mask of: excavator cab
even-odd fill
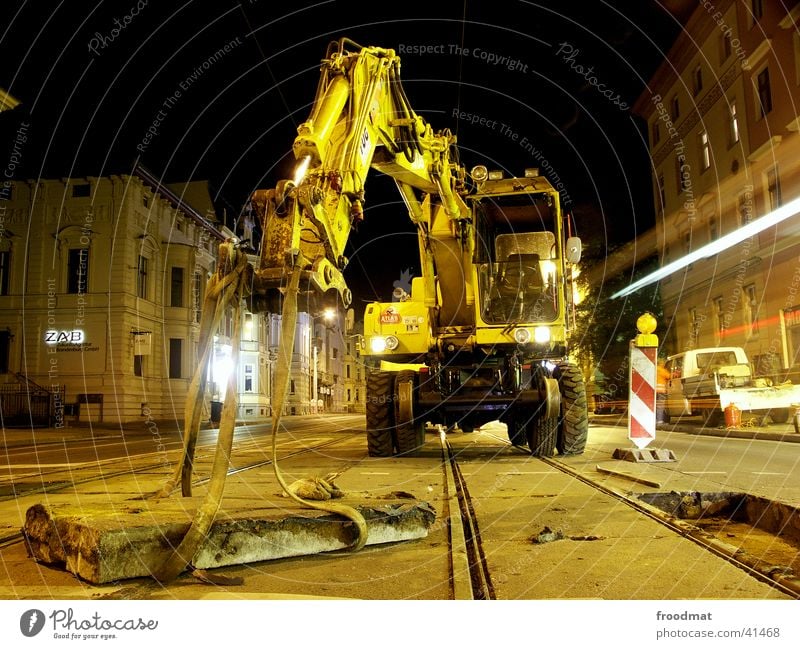
[[[550,258],[550,252],[554,247],[554,238],[551,232],[537,232],[531,233],[498,235],[496,245],[499,261],[492,265],[493,273],[483,273],[483,289],[487,298],[483,302],[486,306],[482,315],[484,321],[490,324],[514,322],[549,322],[556,318],[558,311],[557,297],[555,290],[554,265]]]

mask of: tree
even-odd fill
[[[636,319],[645,312],[651,312],[660,323],[663,314],[658,284],[654,283],[624,298],[610,299],[614,293],[658,268],[658,258],[654,255],[617,276],[596,279],[596,273],[583,273],[577,280],[581,302],[575,306],[575,326],[571,329],[569,342],[572,353],[580,362],[589,393],[595,396],[595,404],[602,401],[609,410],[614,407],[614,402],[628,402],[628,376],[629,342],[637,335]],[[582,265],[586,269],[602,262],[601,246],[592,246],[590,241]]]

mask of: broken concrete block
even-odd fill
[[[110,512],[106,509],[89,510],[85,507],[35,505],[27,511],[23,530],[31,557],[44,563],[64,565],[67,570],[91,583],[100,584],[122,579],[150,576],[178,545],[190,526],[192,512],[168,504],[151,503],[144,510],[141,505]],[[308,510],[275,507],[241,512],[223,511],[214,523],[205,542],[198,551],[192,563],[195,568],[206,569],[345,549],[355,542],[357,532],[352,522],[331,514],[307,515]],[[435,519],[435,510],[425,502],[407,502],[396,504],[369,504],[355,507],[366,519],[368,531],[367,545],[424,538]]]

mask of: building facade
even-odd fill
[[[30,399],[31,390],[51,395],[52,425],[61,426],[74,422],[126,423],[162,420],[182,421],[187,388],[198,363],[199,326],[206,282],[215,268],[219,244],[235,234],[217,222],[205,182],[166,186],[138,167],[133,175],[15,182],[4,185],[0,201],[0,388],[0,411],[9,426],[13,394],[21,404]],[[359,353],[345,334],[341,313],[325,318],[299,313],[285,415],[331,412],[363,412],[365,372],[357,368]],[[252,314],[243,308],[238,366],[232,359],[233,311],[228,310],[215,334],[208,372],[205,419],[219,414],[231,372],[236,372],[238,421],[255,421],[271,416],[281,319],[280,314]],[[250,264],[258,266],[258,256],[250,255]],[[23,412],[19,423],[31,422]]]
[[[0,381],[9,395],[16,384],[24,391],[35,385],[59,394],[53,422],[57,427],[75,421],[123,423],[170,419],[182,421],[187,386],[196,368],[200,315],[206,281],[214,269],[219,243],[233,234],[217,224],[213,214],[198,212],[180,196],[152,179],[143,169],[141,175],[21,181],[6,184],[2,198],[3,226],[0,248]],[[240,414],[268,415],[268,380],[262,380],[266,364],[255,333],[248,336],[245,326],[242,344],[244,370],[240,378]],[[210,373],[210,400],[224,397],[224,371],[230,371],[231,314],[227,315],[217,333]]]
[[[634,109],[647,123],[652,161],[658,247],[664,266],[715,242],[725,243],[740,228],[774,211],[800,195],[800,119],[796,108],[800,100],[800,38],[796,24],[800,17],[799,5],[788,11],[781,4],[758,0],[700,2]],[[704,257],[664,278],[660,286],[666,322],[660,327],[668,353],[706,346],[735,345],[744,347],[760,373],[780,378],[800,365],[800,216],[794,216]]]

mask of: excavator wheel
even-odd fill
[[[413,455],[425,444],[425,422],[420,420],[415,403],[417,382],[415,371],[403,370],[396,374],[394,382],[394,412],[396,427],[396,447],[399,455]]]
[[[526,443],[526,429],[525,418],[519,416],[515,416],[507,421],[508,435],[511,445],[523,447]]]
[[[529,448],[532,456],[539,457],[551,457],[555,455],[558,424],[558,417],[536,417],[526,425],[526,433]]]
[[[775,408],[770,411],[769,415],[772,420],[774,424],[781,424],[785,423],[789,420],[790,412],[789,408]]]
[[[393,406],[394,394],[394,373],[385,371],[373,371],[368,374],[366,389],[367,394],[366,403],[366,422],[368,454],[372,457],[392,457],[395,443],[394,436],[394,410]]]
[[[568,362],[561,362],[556,367],[553,374],[558,381],[561,398],[561,414],[558,425],[556,444],[559,455],[580,454],[584,452],[588,434],[588,419],[587,402],[584,382],[580,369]]]

